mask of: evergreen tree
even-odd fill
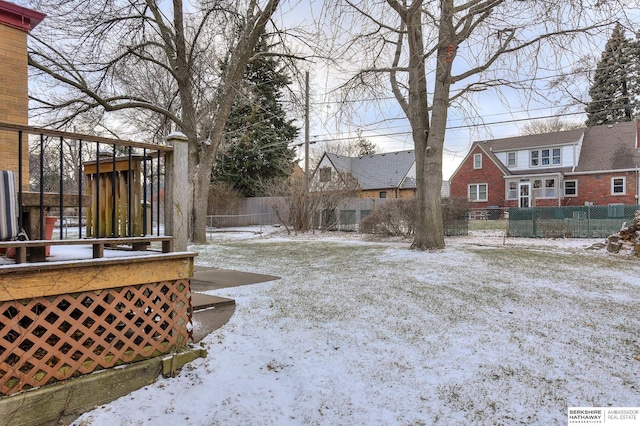
[[[362,136],[362,132],[360,128],[357,131],[357,141],[356,143],[358,151],[358,156],[363,157],[361,156],[375,155],[377,148],[375,144]]]
[[[248,65],[245,74],[244,84],[237,97],[226,127],[227,146],[219,152],[213,171],[212,181],[228,183],[245,196],[260,196],[265,182],[282,179],[289,176],[293,170],[295,154],[287,145],[297,137],[299,128],[293,125],[293,120],[288,119],[280,101],[283,88],[290,84],[289,76],[280,68],[280,61],[271,56],[262,56]],[[256,47],[256,52],[263,52],[267,50],[267,39],[263,37]]]
[[[636,110],[635,105],[637,86],[634,81],[633,70],[638,59],[636,54],[637,48],[630,40],[626,39],[623,27],[618,23],[606,45],[596,69],[593,81],[589,91],[591,99],[586,108],[587,116],[586,126],[592,126],[633,120]]]

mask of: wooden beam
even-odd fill
[[[121,258],[93,259],[45,264],[23,264],[5,268],[0,268],[0,301],[18,300],[37,297],[121,287],[131,285],[169,281],[193,277],[193,259],[196,253],[183,253],[160,254]]]
[[[22,194],[22,205],[28,207],[40,207],[40,192],[30,192],[24,191]],[[59,207],[60,203],[60,193],[44,193],[44,207]],[[68,207],[77,207],[79,203],[79,196],[76,194],[63,194],[63,206]],[[83,208],[89,206],[91,202],[91,195],[82,195]]]

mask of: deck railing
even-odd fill
[[[117,208],[111,209],[111,218],[100,214],[99,208],[92,212],[95,216],[89,219],[104,227],[103,222],[108,222],[111,226],[106,230],[109,235],[91,235],[96,237],[107,236],[138,236],[153,233],[160,234],[160,206],[162,190],[164,186],[165,154],[174,150],[171,146],[152,144],[93,136],[41,128],[0,123],[0,130],[11,132],[15,135],[16,149],[19,156],[18,185],[18,204],[23,205],[27,192],[37,194],[41,206],[45,207],[45,194],[52,191],[51,177],[57,180],[57,195],[58,204],[48,208],[58,207],[60,223],[64,220],[65,209],[71,207],[77,208],[78,216],[82,217],[86,210],[82,197],[69,197],[65,201],[65,195],[82,194],[88,189],[95,191],[95,195],[99,202],[106,203],[119,196],[118,180],[126,180],[126,215],[127,223],[125,235],[118,235],[118,224],[116,214],[121,214]],[[136,195],[140,195],[143,225],[140,232],[134,232],[134,214],[137,210],[133,204]],[[25,145],[29,146],[31,152],[29,182],[25,182],[24,158]],[[46,215],[45,209],[41,209],[38,220],[41,225],[39,235],[28,236],[32,239],[44,239],[44,219]],[[101,176],[112,179],[111,185],[105,184],[95,186],[95,179]],[[135,178],[133,171],[141,173],[141,182],[130,182],[129,178]],[[19,223],[21,227],[25,226],[23,209],[19,211]],[[150,233],[147,223],[149,217],[156,221]],[[110,194],[99,193],[104,187],[109,187]],[[69,205],[68,199],[75,198],[77,205]],[[83,236],[83,226],[78,226],[79,237]],[[138,194],[136,184],[141,184],[142,194]],[[92,170],[91,174],[84,172],[89,166]],[[70,188],[70,182],[75,182],[75,189]],[[58,159],[50,158],[55,151]],[[93,184],[93,188],[87,188],[86,184]],[[75,164],[71,161],[70,156],[74,156]],[[60,233],[61,240],[64,235]],[[45,182],[49,182],[48,188]]]
[[[72,233],[72,239],[93,238],[132,238],[155,235],[172,235],[176,230],[176,220],[172,214],[172,208],[165,209],[164,202],[166,198],[173,201],[172,185],[186,185],[168,179],[168,175],[183,178],[172,171],[177,160],[182,161],[186,158],[186,149],[179,155],[185,158],[176,158],[173,146],[137,142],[0,122],[0,131],[15,139],[15,148],[18,154],[17,187],[18,201],[18,224],[29,240],[44,240],[52,238],[46,232],[49,213],[57,218],[57,223],[64,224],[67,216],[84,218],[77,222],[77,232]],[[53,238],[69,239],[69,230],[60,226],[58,234]],[[26,152],[30,152],[28,161],[23,157]],[[187,226],[177,226],[179,231]],[[176,247],[181,251],[187,247]]]
[[[33,388],[65,381],[101,370],[183,350],[192,336],[190,289],[194,254],[186,251],[187,218],[185,214],[187,145],[181,134],[167,136],[168,145],[156,145],[1,123],[2,140],[15,137],[15,148],[20,154],[17,173],[19,224],[29,235],[29,241],[0,241],[0,248],[15,250],[15,262],[4,260],[0,268],[0,397],[22,393]],[[60,226],[58,239],[44,240],[48,208],[63,223],[73,216],[77,233]],[[119,251],[105,254],[105,247],[127,245],[136,250],[145,250],[150,243],[161,244],[161,250],[138,256],[121,256]],[[74,256],[88,246],[91,259],[57,257],[53,251],[72,244]],[[32,148],[30,165],[22,158],[28,145]],[[11,416],[0,407],[5,423],[12,423]],[[46,260],[46,245],[52,248],[52,257]],[[71,150],[70,141],[74,141],[72,161],[66,158]],[[111,156],[104,157],[104,148],[109,148]],[[166,199],[163,213],[163,195]]]

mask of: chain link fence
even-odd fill
[[[272,207],[281,200],[277,197],[256,197],[236,200],[234,207],[228,214],[217,214],[207,216],[207,229],[224,228],[258,225],[272,225],[279,224],[280,220],[274,212]],[[344,202],[343,208],[318,210],[314,213],[313,224],[316,229],[327,230],[352,231],[359,231],[362,220],[369,216],[379,207],[404,201],[396,199],[376,199],[354,198]],[[468,234],[468,217],[465,209],[458,208],[451,208],[451,203],[447,202],[444,206],[444,216],[445,236],[462,236]]]
[[[603,238],[619,231],[624,223],[632,223],[634,212],[640,209],[639,205],[631,205],[614,204],[605,206],[542,207],[528,208],[508,208],[508,218],[507,237],[514,237],[571,238]]]

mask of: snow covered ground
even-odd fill
[[[351,425],[566,424],[569,406],[639,406],[640,398],[640,262],[585,248],[600,240],[504,239],[499,232],[480,232],[468,237],[447,239],[447,248],[439,252],[408,251],[408,241],[372,241],[359,234],[333,233],[291,236],[275,228],[211,234],[212,245],[194,247],[197,264],[281,276],[282,280],[216,291],[216,295],[234,298],[238,308],[229,323],[203,340],[209,355],[185,367],[177,378],[165,379],[82,416],[75,425]]]

